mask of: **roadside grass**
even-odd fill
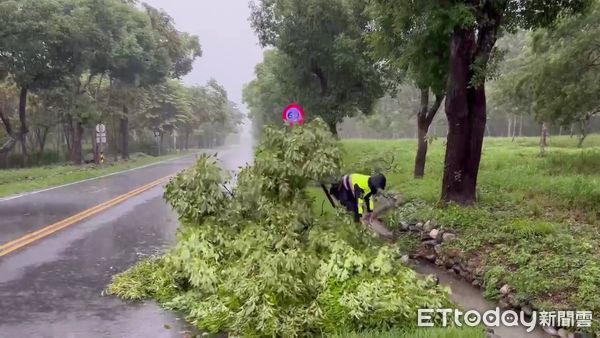
[[[154,163],[178,157],[193,152],[181,152],[158,157],[146,155],[140,153],[132,154],[130,160],[117,162],[108,162],[103,166],[86,164],[81,166],[65,165],[57,165],[31,168],[19,169],[0,170],[0,197],[5,197],[17,194],[29,192],[61,185],[101,176]]]
[[[515,289],[519,298],[529,300],[538,308],[551,310],[566,309],[589,310],[600,314],[600,198],[600,135],[591,135],[584,143],[583,148],[576,148],[577,138],[552,137],[545,157],[539,157],[538,138],[518,138],[513,142],[509,139],[485,138],[478,187],[478,206],[469,208],[450,207],[440,208],[439,203],[445,146],[440,138],[429,146],[425,178],[421,180],[413,179],[413,170],[416,142],[411,140],[392,141],[342,140],[347,171],[368,170],[375,164],[394,158],[394,165],[387,172],[390,189],[401,193],[410,201],[388,220],[392,228],[399,220],[414,222],[432,220],[442,228],[452,228],[459,235],[458,240],[444,246],[444,250],[457,249],[460,253],[460,260],[468,266],[473,266],[475,273],[484,283],[485,295],[493,299],[499,297],[498,288],[506,282]],[[310,192],[315,198],[315,208],[320,212],[324,194],[316,189]],[[403,237],[404,246],[409,250],[417,244]],[[324,213],[331,213],[331,207],[325,203]]]
[[[483,329],[479,327],[474,328],[470,327],[464,327],[460,328],[456,327],[449,327],[447,328],[423,328],[412,331],[396,330],[377,332],[346,333],[330,336],[337,338],[412,338],[484,338],[486,335]]]

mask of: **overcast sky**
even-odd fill
[[[154,7],[166,10],[174,19],[177,29],[199,36],[204,55],[195,62],[193,71],[183,79],[188,84],[205,84],[210,78],[214,78],[225,87],[231,100],[239,104],[241,109],[245,111],[241,98],[243,85],[254,78],[254,66],[262,60],[262,51],[248,21],[249,13],[248,0],[141,0]]]

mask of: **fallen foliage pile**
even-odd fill
[[[328,179],[339,174],[341,151],[322,120],[317,120],[291,130],[267,128],[256,151],[254,165],[242,169],[231,192],[223,188],[228,182],[211,157],[201,157],[195,167],[181,174],[171,181],[165,193],[166,198],[179,214],[182,223],[176,247],[165,256],[143,262],[115,278],[108,291],[125,299],[136,300],[155,298],[166,308],[182,311],[192,323],[204,330],[248,336],[287,336],[310,335],[343,331],[383,330],[400,327],[404,329],[416,326],[418,308],[438,308],[449,306],[447,291],[436,286],[432,280],[418,278],[415,273],[398,262],[396,249],[381,245],[345,215],[340,215],[335,222],[321,220],[313,214],[306,188],[311,181]]]

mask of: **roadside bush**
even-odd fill
[[[316,120],[304,126],[290,129],[266,129],[256,152],[254,165],[242,169],[237,178],[237,187],[230,193],[224,188],[229,182],[209,156],[200,157],[195,167],[171,180],[164,196],[180,215],[182,223],[176,247],[157,262],[143,263],[115,277],[108,291],[125,299],[156,298],[167,308],[187,313],[187,319],[200,328],[214,332],[226,332],[247,336],[306,336],[337,332],[341,328],[353,331],[415,327],[418,308],[427,307],[436,308],[450,306],[447,290],[437,287],[431,280],[418,278],[414,272],[397,261],[398,252],[394,247],[382,246],[344,214],[339,214],[334,223],[314,216],[306,189],[312,180],[325,180],[340,174],[341,151],[322,120]]]

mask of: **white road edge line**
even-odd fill
[[[0,198],[0,203],[19,198],[40,193],[70,186],[82,183],[104,178],[128,172],[145,168],[168,162],[183,158],[201,153],[202,151],[199,152],[185,155],[153,163],[138,167],[128,169],[121,171],[82,180],[61,185],[40,190],[9,196],[4,198]]]

